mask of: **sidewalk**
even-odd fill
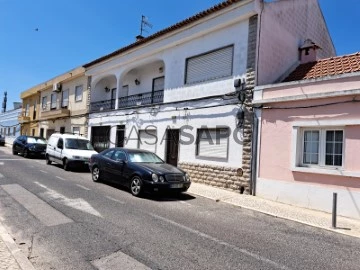
[[[35,270],[35,269],[28,259],[17,246],[12,238],[7,232],[4,226],[0,223],[0,270]]]
[[[276,217],[294,221],[308,225],[351,236],[360,238],[360,220],[353,219],[337,216],[337,229],[331,229],[332,219],[332,214],[308,209],[267,200],[255,196],[238,194],[234,192],[197,183],[192,183],[188,191],[189,193],[211,199],[220,202],[227,203],[244,208],[267,214]]]

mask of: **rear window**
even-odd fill
[[[47,143],[46,140],[45,140],[41,138],[36,138],[28,137],[27,139],[27,143],[40,144],[45,144]]]
[[[94,150],[94,149],[91,144],[90,141],[81,139],[65,139],[65,147],[68,149],[86,150]]]

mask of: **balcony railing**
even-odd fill
[[[29,114],[29,113],[24,112],[20,112],[18,115],[18,119],[19,123],[22,123],[27,122],[31,120]]]
[[[55,102],[51,103],[41,104],[41,118],[44,119],[50,119],[60,117],[65,117],[70,116],[70,111],[66,105],[68,105],[68,103],[66,102],[61,102],[63,103],[58,102]]]
[[[165,90],[160,90],[158,91],[150,92],[133,95],[122,97],[118,99],[118,109],[121,109],[133,107],[145,105],[156,104],[163,103],[164,91]],[[91,107],[90,111],[93,112],[98,112],[110,110],[114,110],[115,108],[115,100],[102,100],[104,101],[93,102],[91,103]]]

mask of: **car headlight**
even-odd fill
[[[163,176],[160,176],[159,178],[160,182],[164,182],[165,180]]]
[[[190,177],[186,172],[185,177],[185,181],[190,182]]]
[[[158,182],[159,180],[159,179],[158,175],[153,173],[152,175],[152,179],[154,182]]]

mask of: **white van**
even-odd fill
[[[53,162],[55,162],[63,165],[64,170],[68,171],[71,167],[88,165],[90,156],[97,153],[93,148],[89,140],[86,138],[78,135],[54,133],[49,138],[46,150],[46,156],[45,154],[47,164],[49,165]]]

